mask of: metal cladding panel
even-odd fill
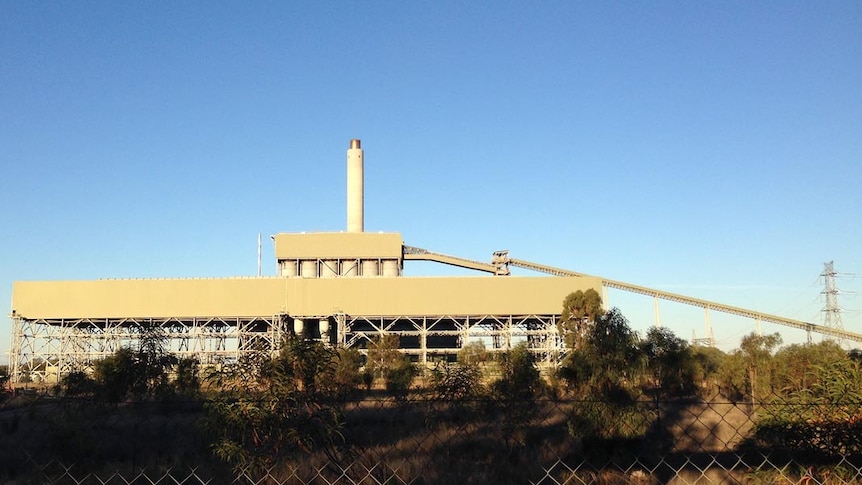
[[[68,281],[15,282],[13,287],[12,309],[20,316],[30,319],[87,318],[122,318],[228,316],[269,316],[283,312],[285,299],[284,278],[257,278],[187,279],[149,279]]]
[[[589,277],[486,277],[410,277],[346,278],[322,280],[287,280],[288,310],[291,315],[327,315],[340,312],[355,316],[496,315],[560,314],[564,297],[573,291],[591,289],[601,292],[601,279]]]
[[[401,259],[403,242],[400,234],[396,233],[316,233],[296,234],[280,233],[275,236],[275,251],[277,260],[298,259]]]
[[[341,312],[354,316],[495,315],[560,314],[564,296],[576,290],[601,289],[601,279],[586,277],[529,277],[339,278],[317,279],[266,277],[262,278],[105,280],[79,281],[14,282],[12,308],[19,316],[30,319],[213,317],[252,316],[270,316],[284,312],[299,316],[323,316]]]

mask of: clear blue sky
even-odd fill
[[[366,152],[366,230],[401,231],[406,243],[470,258],[487,260],[494,249],[509,249],[515,257],[806,320],[819,321],[822,262],[834,259],[839,271],[862,274],[862,183],[862,2],[500,2],[1,2],[0,11],[0,301],[10,301],[13,280],[252,275],[256,270],[257,234],[345,228],[345,153],[350,138],[361,138]],[[686,339],[703,328],[703,313],[662,304],[662,321]],[[653,301],[610,294],[639,330],[652,323]],[[755,328],[753,322],[713,316],[716,336],[727,347]],[[0,359],[5,360],[10,340],[10,320],[0,319]],[[844,313],[844,328],[862,332],[860,313]],[[862,290],[859,277],[838,280],[844,290]],[[274,274],[272,250],[265,245],[264,272]],[[844,307],[860,309],[862,298],[842,295]],[[450,271],[423,266],[406,268],[410,274]]]

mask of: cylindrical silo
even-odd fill
[[[367,277],[375,277],[379,275],[378,260],[362,260],[361,262],[362,276]]]
[[[330,324],[328,319],[319,319],[319,328],[321,340],[328,343],[330,341],[329,336],[330,328]]]
[[[323,278],[334,277],[338,275],[338,260],[334,259],[329,260],[322,260],[320,264],[320,277]]]
[[[299,336],[303,335],[304,333],[304,321],[303,319],[295,318],[293,324],[294,322],[293,328],[294,326],[294,333]]]
[[[364,231],[364,174],[363,172],[364,156],[360,140],[353,138],[350,142],[350,147],[347,151],[347,232],[351,233]]]
[[[387,259],[382,261],[382,275],[385,277],[392,277],[399,276],[399,267],[398,260],[391,259]]]
[[[317,278],[318,275],[317,270],[317,260],[302,260],[300,264],[300,276],[304,278]]]
[[[281,263],[281,270],[280,275],[286,277],[293,277],[297,276],[298,267],[297,266],[297,262],[293,260],[282,260]]]
[[[341,275],[348,277],[354,277],[358,275],[359,271],[359,260],[341,260]]]

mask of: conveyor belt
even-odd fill
[[[490,273],[497,275],[504,275],[497,272],[498,268],[494,265],[473,260],[451,256],[433,252],[420,248],[404,245],[403,248],[403,256],[404,260],[426,260]],[[505,275],[509,274],[507,268]]]
[[[846,339],[862,343],[862,334],[770,314],[705,300],[631,284],[619,281],[601,278],[603,286],[662,299],[726,313],[750,318],[764,322],[778,324],[834,337]],[[507,258],[508,265],[559,276],[572,276],[581,277],[590,275],[511,258]]]
[[[604,287],[650,296],[656,298],[749,318],[763,322],[777,324],[838,338],[862,343],[862,334],[834,328],[724,304],[604,278],[599,277]],[[485,272],[500,276],[510,275],[509,267],[512,266],[562,277],[587,277],[591,275],[517,259],[509,258],[508,251],[496,251],[491,264],[437,253],[420,248],[404,245],[403,255],[405,260],[427,260]]]

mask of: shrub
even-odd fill
[[[773,448],[813,452],[833,457],[862,454],[862,442],[858,439],[862,434],[862,375],[859,364],[848,359],[810,369],[806,380],[810,383],[809,387],[792,391],[787,397],[776,396],[762,407],[762,416],[756,424],[755,437],[761,444]]]

